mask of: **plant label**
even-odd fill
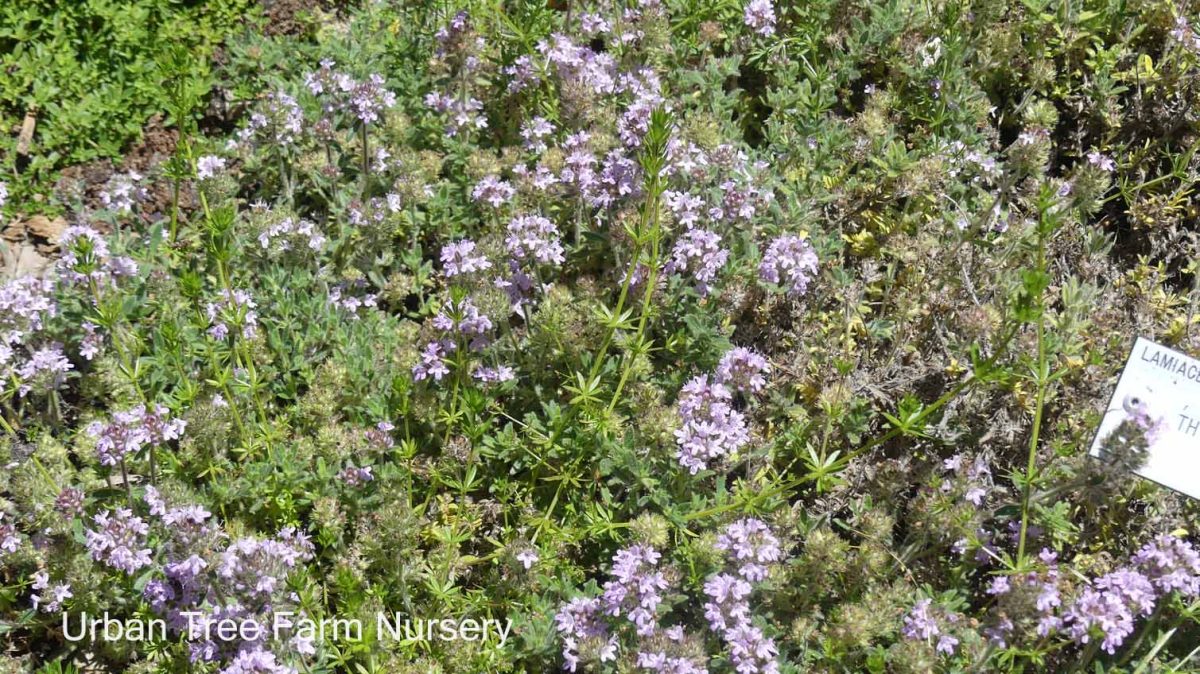
[[[1200,361],[1144,338],[1137,337],[1090,450],[1091,456],[1100,457],[1103,441],[1126,420],[1154,429],[1147,435],[1154,440],[1149,446],[1146,462],[1135,474],[1200,500]]]

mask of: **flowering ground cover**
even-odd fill
[[[634,672],[738,674],[820,672],[1179,672],[1200,670],[1200,510],[1193,499],[1135,476],[1174,423],[1154,395],[1109,401],[1136,336],[1200,356],[1200,229],[1192,197],[1200,167],[1200,39],[1191,2],[673,0],[413,3],[367,0],[332,13],[312,5],[314,30],[230,35],[217,54],[173,50],[157,94],[174,138],[170,155],[148,167],[126,163],[95,195],[65,178],[47,201],[0,196],[9,244],[34,241],[51,262],[40,274],[21,274],[6,256],[0,309],[0,672]],[[232,111],[230,128],[200,122],[216,99]],[[1088,456],[1102,416],[1122,417]],[[66,214],[59,228],[31,225],[38,212]]]

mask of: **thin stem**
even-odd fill
[[[367,197],[367,193],[369,181],[369,151],[367,125],[364,123],[360,125],[360,139],[362,148],[361,167],[361,180],[362,184],[361,191],[361,197],[365,203]]]
[[[632,346],[635,351],[622,358],[622,372],[607,409],[608,414],[612,413],[620,399],[621,393],[632,371],[633,363],[637,356],[636,350],[641,348],[657,280],[661,240],[661,229],[659,219],[659,197],[661,192],[659,179],[655,176],[652,180],[647,202],[645,220],[649,221],[649,235],[651,239],[651,257],[645,286],[643,290],[643,299],[641,313]],[[639,231],[639,238],[643,235]]]
[[[1022,491],[1021,518],[1017,557],[1018,566],[1024,565],[1033,482],[1035,478],[1038,442],[1044,413],[1046,393],[1049,385],[1047,367],[1047,357],[1045,339],[1045,308],[1044,291],[1040,291],[1035,299],[1038,315],[1036,328],[1037,350],[1037,389],[1034,418],[1029,441],[1027,467]],[[1038,226],[1037,245],[1037,268],[1040,273],[1045,273],[1046,265],[1046,229],[1045,222],[1046,214],[1043,210],[1042,221]]]

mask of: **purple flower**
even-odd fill
[[[512,65],[503,67],[502,72],[510,78],[507,87],[508,93],[517,93],[539,83],[541,79],[531,57],[527,55],[523,55],[516,58]]]
[[[472,199],[477,202],[486,202],[494,208],[498,208],[512,199],[515,194],[515,190],[511,184],[492,174],[486,176],[477,183],[472,191]]]
[[[508,224],[505,245],[509,253],[515,261],[559,265],[565,261],[564,252],[557,227],[548,219],[539,215],[521,215],[513,218]]]
[[[818,271],[818,259],[810,243],[798,236],[790,235],[782,235],[772,241],[759,266],[759,275],[762,280],[779,285],[786,285],[790,294],[801,295],[806,292],[811,281]]]
[[[34,573],[34,581],[30,589],[38,591],[49,590],[40,594],[31,594],[31,602],[34,609],[46,613],[57,613],[65,600],[73,597],[70,584],[63,582],[56,583],[51,587],[48,573],[44,571]]]
[[[374,480],[371,466],[357,467],[351,464],[338,473],[338,478],[349,487],[358,487]]]
[[[447,136],[454,137],[464,129],[482,129],[488,126],[487,118],[482,114],[483,104],[475,98],[454,96],[430,92],[424,99],[426,106],[438,112],[448,116],[446,130]]]
[[[1101,648],[1110,654],[1114,654],[1116,650],[1133,631],[1135,615],[1148,615],[1155,605],[1156,593],[1151,581],[1142,574],[1130,569],[1120,569],[1095,580],[1090,586],[1086,587],[1062,615],[1062,625],[1069,637],[1081,644],[1089,643],[1092,638],[1103,638]]]
[[[516,554],[516,558],[522,565],[525,570],[531,569],[540,559],[537,551],[531,548],[522,551]]]
[[[759,393],[764,387],[766,382],[764,376],[770,372],[770,365],[762,355],[750,349],[743,347],[735,347],[723,355],[715,373],[715,379],[717,383],[730,387],[740,392],[748,392]]]
[[[681,463],[693,475],[706,468],[708,461],[720,459],[736,451],[749,441],[749,434],[743,415],[732,407],[732,394],[723,384],[712,382],[706,375],[693,378],[682,389],[679,401],[679,408],[682,425],[674,434],[678,445],[677,455]]]
[[[572,600],[562,607],[555,616],[556,629],[563,637],[563,646],[564,670],[575,672],[579,663],[580,648],[582,641],[598,645],[602,662],[615,660],[617,651],[617,636],[612,634],[601,616],[601,599],[580,597]]]
[[[728,525],[717,539],[716,548],[727,553],[731,561],[739,565],[738,573],[749,581],[758,582],[765,579],[769,570],[769,565],[779,561],[783,557],[779,541],[771,531],[770,527],[760,520],[752,518],[744,518]]]
[[[672,256],[665,269],[667,273],[690,273],[695,281],[696,290],[702,295],[707,295],[709,286],[728,259],[729,251],[720,246],[721,239],[720,235],[703,229],[689,228],[676,242],[672,250]]]
[[[213,339],[223,340],[229,335],[229,325],[240,329],[241,336],[246,339],[253,338],[257,330],[257,315],[255,311],[256,304],[248,292],[235,288],[232,292],[228,290],[221,290],[219,299],[215,302],[208,303],[206,310],[210,323],[208,333]]]
[[[92,360],[98,354],[103,343],[103,336],[97,332],[98,326],[90,321],[84,321],[81,326],[85,333],[80,342],[80,355],[87,360]]]
[[[450,243],[443,247],[440,256],[443,266],[445,275],[449,277],[481,271],[491,267],[491,263],[483,254],[475,255],[476,246],[475,242],[469,239],[464,239],[456,243]]]
[[[168,409],[160,405],[155,407],[154,412],[148,412],[145,406],[139,406],[127,411],[116,412],[109,423],[94,422],[87,427],[88,434],[97,440],[96,450],[102,465],[111,466],[117,465],[128,456],[136,455],[145,446],[161,446],[167,442],[181,437],[187,423],[180,419],[170,419]]]
[[[218,156],[208,155],[200,157],[197,161],[197,178],[201,180],[207,179],[213,177],[225,169],[226,165],[226,160]]]
[[[278,222],[264,228],[257,238],[262,249],[276,255],[289,251],[306,248],[313,252],[318,252],[325,246],[326,238],[315,223],[309,220],[286,217]]]
[[[645,636],[653,633],[657,627],[657,609],[662,600],[661,592],[667,588],[668,584],[663,573],[656,568],[661,555],[651,547],[636,544],[618,551],[614,556],[612,571],[613,579],[604,584],[601,598],[604,614],[615,617],[623,615],[635,625],[637,634]]]
[[[104,511],[94,516],[93,521],[97,528],[85,530],[86,545],[93,559],[102,562],[110,567],[132,574],[151,563],[150,548],[144,547],[149,528],[145,521],[138,517],[128,508],[119,508],[114,512]]]
[[[730,574],[723,573],[709,577],[704,586],[704,593],[710,599],[703,605],[705,616],[711,629],[719,634],[750,620],[750,609],[748,598],[752,591],[752,586],[746,580]]]
[[[83,514],[85,495],[82,489],[69,486],[63,488],[55,499],[54,510],[63,517],[69,519],[79,516]]]
[[[901,633],[906,638],[914,640],[926,640],[941,633],[939,627],[931,612],[932,599],[926,598],[918,601],[904,618]]]
[[[478,366],[472,374],[475,379],[483,383],[499,383],[509,381],[515,379],[515,372],[512,367],[505,365],[500,365],[495,367]]]
[[[247,125],[237,133],[238,139],[243,142],[256,140],[262,144],[287,147],[294,144],[302,134],[305,123],[303,112],[295,98],[282,91],[270,92],[257,111],[250,114]]]
[[[369,124],[378,121],[383,110],[393,108],[396,102],[396,94],[384,88],[384,78],[377,74],[372,74],[364,81],[353,81],[341,84],[347,95],[346,106],[362,124]]]
[[[53,296],[54,286],[52,281],[28,276],[12,279],[0,287],[0,344],[14,344],[22,341],[31,334],[44,328],[47,320],[57,314],[57,304]]]
[[[124,174],[115,174],[100,193],[100,200],[106,209],[115,213],[122,214],[131,212],[135,205],[148,197],[148,191],[138,184],[144,177],[134,170]]]
[[[450,372],[445,362],[446,348],[442,341],[435,341],[427,344],[420,356],[421,360],[412,369],[414,381],[421,381],[431,376],[437,382]]]
[[[547,148],[546,138],[552,135],[555,129],[553,124],[541,116],[536,116],[522,125],[520,134],[524,142],[525,149],[538,154],[545,152]]]
[[[1159,592],[1165,594],[1177,591],[1190,600],[1200,594],[1200,555],[1190,543],[1174,536],[1164,534],[1141,548],[1132,558],[1133,565],[1147,577]]]
[[[1105,172],[1111,172],[1115,170],[1115,162],[1109,157],[1096,150],[1093,150],[1087,153],[1086,158],[1089,164]]]
[[[779,671],[777,659],[778,650],[773,640],[765,637],[761,630],[747,622],[735,626],[724,634],[729,648],[730,660],[738,674],[775,674]]]
[[[774,34],[776,18],[771,0],[750,0],[744,8],[744,24],[762,36],[769,36]]]
[[[73,226],[67,228],[61,236],[59,244],[62,254],[58,264],[59,276],[70,283],[94,282],[98,285],[112,285],[120,278],[132,276],[137,272],[136,264],[129,258],[112,256],[106,241],[96,230],[87,226]]]
[[[18,389],[18,394],[23,397],[35,389],[46,393],[57,390],[64,383],[66,373],[74,368],[66,357],[61,344],[54,343],[32,351],[28,360],[15,370],[17,380],[21,382]]]
[[[5,521],[5,513],[0,510],[0,553],[14,553],[20,548],[21,540],[20,536],[14,524]]]
[[[339,283],[330,287],[328,297],[329,304],[334,307],[350,314],[351,320],[359,320],[358,311],[363,308],[373,308],[377,306],[378,296],[374,293],[366,293],[359,296],[347,292],[352,289],[359,289],[367,287],[365,279],[358,279],[351,283]]]

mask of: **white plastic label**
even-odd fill
[[[1090,455],[1099,457],[1101,445],[1105,438],[1124,421],[1140,411],[1157,424],[1154,441],[1150,446],[1146,463],[1136,473],[1143,477],[1200,500],[1200,361],[1139,336],[1135,342],[1091,447]]]

